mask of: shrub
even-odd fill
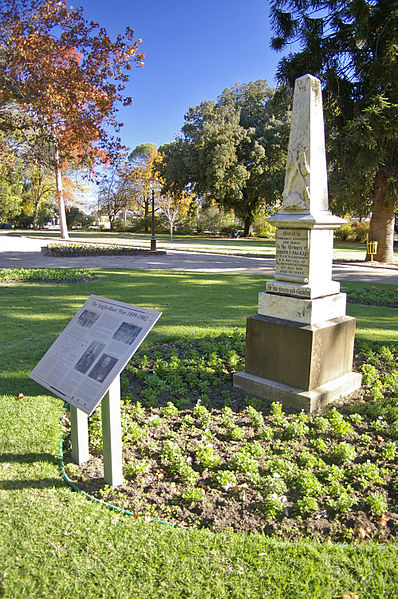
[[[366,243],[368,238],[369,230],[369,222],[355,222],[353,223],[345,223],[334,232],[334,236],[336,241],[347,241],[359,243]]]
[[[269,223],[265,219],[265,215],[258,215],[255,219],[253,225],[253,231],[256,236],[261,238],[274,239],[275,237],[276,228]]]

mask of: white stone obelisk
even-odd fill
[[[331,214],[328,208],[327,173],[321,87],[319,79],[306,75],[296,80],[295,85],[282,210],[268,219],[276,228],[276,263],[274,279],[266,283],[266,291],[259,294],[258,315],[248,318],[247,325],[245,371],[234,375],[234,385],[263,398],[312,411],[357,389],[361,383],[361,376],[352,372],[352,363],[355,328],[355,319],[346,316],[346,295],[340,292],[340,284],[332,280],[333,230],[346,221]]]

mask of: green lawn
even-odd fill
[[[30,283],[0,285],[2,360],[0,391],[0,596],[9,599],[58,597],[94,599],[211,598],[337,598],[351,592],[361,598],[391,598],[397,595],[396,545],[379,546],[373,543],[349,546],[329,546],[309,542],[294,544],[277,542],[264,536],[177,529],[124,516],[90,501],[64,484],[58,464],[62,401],[53,397],[28,378],[29,372],[91,293],[163,311],[163,316],[145,341],[148,346],[156,342],[244,329],[246,316],[257,312],[257,293],[265,289],[265,277],[252,275],[179,273],[164,271],[136,271],[101,269],[93,282],[61,284]],[[357,318],[358,338],[387,342],[397,340],[398,318],[396,309],[351,304],[348,312]],[[345,283],[342,290],[358,285]]]
[[[234,239],[201,235],[195,236],[188,236],[175,235],[172,244],[167,234],[158,234],[157,239],[157,249],[173,249],[227,254],[271,257],[275,256],[275,244],[273,240],[254,238],[248,238]],[[146,248],[150,248],[150,234],[119,233],[94,231],[80,231],[72,230],[69,237],[73,241],[85,241],[90,242],[129,245]],[[335,243],[334,258],[339,259],[364,260],[366,253],[365,244],[343,243]],[[56,241],[60,236],[59,231],[21,231],[12,233],[11,235],[21,234],[33,237],[45,237]],[[396,243],[395,256],[398,261],[398,245]]]

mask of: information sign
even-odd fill
[[[90,416],[107,391],[115,377],[120,373],[160,317],[161,312],[127,304],[114,300],[91,295],[63,331],[30,374],[31,378],[69,403]]]

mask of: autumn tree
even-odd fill
[[[249,235],[255,214],[263,205],[274,206],[280,197],[283,186],[284,165],[288,139],[288,124],[287,107],[278,105],[273,101],[274,91],[262,80],[243,84],[237,84],[231,89],[225,89],[216,101],[204,101],[200,105],[189,109],[180,135],[176,142],[161,147],[162,164],[159,168],[167,191],[174,193],[185,190],[188,185],[193,193],[204,198],[211,198],[237,215],[244,222],[244,235]]]
[[[275,36],[272,41],[272,47],[277,50],[285,49],[293,41],[300,45],[299,51],[290,54],[279,62],[278,79],[293,86],[295,78],[308,73],[318,76],[323,83],[330,178],[331,206],[335,212],[343,214],[349,211],[361,216],[371,211],[369,239],[378,241],[377,261],[386,262],[393,261],[394,213],[398,205],[397,145],[398,139],[398,67],[397,50],[398,28],[398,0],[271,0],[271,15]]]
[[[159,192],[159,186],[157,183],[157,175],[154,169],[154,164],[157,159],[158,154],[156,145],[148,142],[137,146],[130,154],[128,158],[129,162],[124,165],[122,176],[130,189],[132,207],[143,212],[144,226],[144,232],[148,234],[149,228],[149,213],[151,200],[152,188]]]
[[[69,8],[64,0],[3,0],[0,9],[1,26],[0,35],[0,106],[11,101],[17,102],[27,114],[40,123],[44,134],[48,136],[52,143],[61,231],[62,238],[68,238],[62,182],[62,168],[71,161],[88,166],[93,164],[100,159],[107,160],[110,154],[118,149],[118,141],[111,138],[106,132],[111,128],[120,129],[116,117],[118,104],[130,105],[131,99],[123,94],[132,62],[142,66],[143,55],[137,52],[139,41],[133,41],[133,30],[128,27],[123,35],[118,35],[113,42],[104,28],[86,20],[81,9]]]

